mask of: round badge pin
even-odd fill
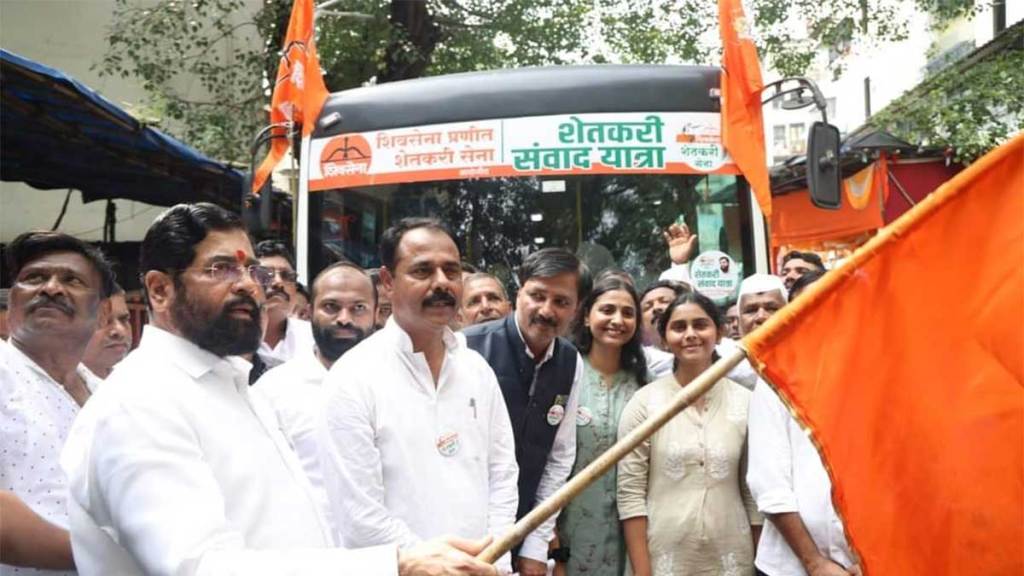
[[[547,413],[547,421],[549,425],[556,426],[563,420],[565,413],[565,408],[558,404],[551,406],[551,407]]]
[[[459,440],[457,431],[441,435],[436,442],[437,451],[443,456],[448,457],[455,455],[459,449]]]
[[[578,426],[587,426],[593,421],[593,416],[589,408],[581,406],[578,410],[576,422]]]

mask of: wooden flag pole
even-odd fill
[[[506,533],[494,541],[478,555],[479,560],[489,563],[495,562],[547,519],[559,511],[637,446],[647,439],[674,417],[695,401],[746,357],[746,351],[739,346],[736,351],[726,357],[720,359],[677,393],[663,410],[650,416],[643,422],[578,473],[547,499],[535,507]]]

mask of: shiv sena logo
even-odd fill
[[[368,173],[372,159],[372,152],[369,142],[362,136],[355,134],[337,136],[328,142],[321,153],[320,158],[321,173],[324,178]]]

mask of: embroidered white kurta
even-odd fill
[[[820,457],[807,433],[793,417],[774,391],[763,380],[759,380],[752,395],[749,422],[749,464],[747,480],[760,512],[765,514],[798,512],[811,537],[821,552],[848,569],[854,564],[853,555],[846,540],[843,525],[834,508],[831,497],[831,483]],[[771,521],[766,521],[760,540],[756,558],[756,567],[770,576],[804,576],[806,572],[799,560]]]
[[[236,357],[220,358],[175,335],[148,324],[139,347],[121,362],[82,410],[71,431],[60,461],[69,478],[72,546],[81,575],[223,576],[228,575],[309,576],[345,573],[392,575],[396,573],[396,552],[393,547],[351,552],[333,548],[332,536],[298,458],[290,448],[270,408],[249,394],[247,379],[250,364]]]
[[[63,528],[68,529],[67,496],[67,482],[59,464],[60,453],[72,424],[79,411],[79,406],[62,385],[54,380],[39,366],[11,343],[0,340],[0,444],[0,488],[12,492],[37,514],[49,522]],[[75,574],[75,571],[51,571],[0,565],[0,576],[12,575],[48,575]],[[99,380],[81,364],[77,371],[91,391],[98,386]]]
[[[753,548],[750,525],[762,523],[744,482],[744,459],[749,391],[728,379],[722,379],[704,395],[702,407],[690,406],[620,461],[618,469],[618,509],[620,519],[647,516],[648,544],[652,571],[655,576],[711,575],[748,576],[753,574]],[[637,391],[624,409],[619,426],[620,438],[665,406],[680,388],[673,375],[651,383]]]
[[[447,534],[473,538],[503,534],[514,522],[518,498],[513,431],[496,376],[481,356],[460,343],[450,331],[444,332],[445,357],[436,385],[423,353],[413,352],[412,341],[392,317],[384,327],[341,357],[328,372],[323,420],[319,433],[325,485],[345,545],[352,547],[392,543],[405,547],[418,541]]]

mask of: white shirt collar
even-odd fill
[[[513,318],[513,323],[516,327],[520,339],[524,344],[526,354],[532,359],[537,360],[529,347],[519,325],[517,316]],[[543,364],[553,356],[553,351],[558,337],[556,336],[549,344],[542,358],[537,363],[538,366]]]
[[[406,353],[413,353],[414,349],[413,344],[409,335],[396,321],[394,315],[389,317],[381,331],[394,341],[400,351]],[[459,340],[450,328],[445,327],[443,331],[442,338],[447,353],[454,351],[459,345]]]
[[[247,375],[253,364],[238,356],[219,357],[182,337],[164,330],[152,324],[148,324],[144,327],[139,346],[157,349],[174,364],[180,367],[192,378],[197,380],[207,373],[214,370],[223,363],[227,364],[230,370]]]

